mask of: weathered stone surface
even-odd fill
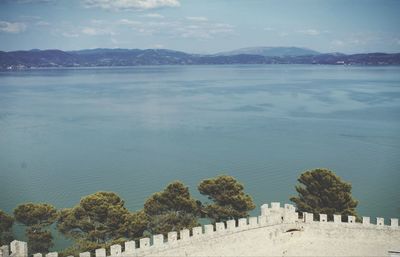
[[[375,223],[379,226],[384,226],[384,218],[382,218],[378,217],[377,219],[377,223]]]
[[[313,213],[303,213],[304,220],[291,220],[297,216],[290,206],[286,205],[282,208],[277,204],[272,204],[267,216],[251,217],[247,221],[246,217],[238,220],[239,227],[236,227],[236,221],[232,220],[226,222],[226,230],[224,223],[216,223],[214,232],[214,226],[210,224],[204,226],[204,235],[201,227],[193,228],[193,237],[191,237],[188,229],[180,231],[180,240],[177,240],[177,232],[168,232],[168,243],[164,243],[162,235],[154,235],[153,240],[153,246],[150,247],[150,238],[140,238],[138,249],[133,241],[125,243],[125,251],[121,254],[121,245],[114,245],[110,247],[111,256],[134,257],[189,256],[187,257],[204,256],[222,257],[235,256],[338,256],[344,257],[359,256],[389,256],[389,251],[395,252],[400,250],[400,229],[397,218],[392,218],[389,225],[385,225],[383,218],[377,218],[377,224],[370,224],[370,217],[363,217],[363,223],[356,222],[355,216],[348,216],[348,222],[341,222],[341,215],[334,215],[334,222],[327,221],[327,214],[319,214],[319,221],[314,221]],[[24,257],[26,246],[24,242],[14,241],[11,245],[12,253],[10,257]],[[106,257],[106,249],[96,249],[96,257]],[[1,257],[6,257],[7,247],[1,247]],[[90,252],[80,253],[79,257],[90,257]],[[57,257],[57,253],[48,253],[45,257]],[[39,253],[32,257],[42,257]]]
[[[242,218],[238,220],[238,226],[239,228],[243,228],[247,226],[247,219],[246,218]]]
[[[135,253],[136,245],[135,241],[128,241],[124,243],[125,248],[123,254],[123,256],[125,256],[129,257],[133,255]]]
[[[269,212],[268,204],[263,204],[261,207],[261,216],[266,216],[270,213]]]
[[[341,223],[342,222],[342,218],[341,215],[335,214],[334,217],[334,222],[337,223]]]
[[[249,220],[249,226],[254,228],[255,227],[259,226],[258,225],[258,222],[257,217],[250,217]]]
[[[90,252],[81,252],[83,253],[79,253],[79,257],[90,257]]]
[[[50,252],[45,255],[47,257],[58,257],[58,252]]]
[[[225,224],[222,222],[217,222],[216,225],[216,231],[219,232],[225,231]]]
[[[280,202],[272,202],[271,205],[271,209],[274,210],[279,210],[280,208]]]
[[[150,238],[144,238],[140,239],[140,249],[145,249],[150,247]]]
[[[26,242],[14,240],[10,243],[11,255],[13,257],[27,257],[28,255],[28,249],[27,244]]]
[[[194,237],[198,237],[202,235],[202,227],[198,226],[200,227],[196,227],[192,228],[192,236]]]
[[[106,257],[106,250],[103,248],[99,248],[101,249],[96,249],[95,252],[95,256],[98,257]]]
[[[154,235],[153,238],[153,245],[156,246],[160,246],[164,244],[164,238],[162,234],[157,234],[159,235]]]
[[[173,232],[169,232],[167,236],[168,243],[171,244],[175,244],[177,242],[178,238],[178,233],[174,231]]]
[[[0,247],[0,257],[9,257],[9,247],[8,245],[4,245]]]
[[[227,223],[227,230],[232,231],[236,229],[236,221],[234,220],[228,220]]]
[[[213,234],[214,230],[214,226],[211,224],[207,224],[209,225],[205,225],[204,227],[205,233],[205,235],[209,235]]]
[[[181,230],[180,233],[180,240],[184,241],[189,240],[190,236],[190,231],[187,229],[183,229],[185,230]]]
[[[111,256],[113,256],[117,257],[122,255],[122,249],[121,245],[115,244],[117,245],[112,245],[110,248],[110,252]]]
[[[303,213],[304,217],[304,220],[306,223],[310,223],[314,221],[314,217],[313,213]]]

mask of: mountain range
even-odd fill
[[[280,57],[297,56],[316,55],[320,54],[319,52],[309,49],[305,48],[293,47],[249,47],[247,48],[243,48],[231,51],[219,53],[215,55],[237,55],[242,54],[259,55],[267,57]]]
[[[336,53],[320,53],[316,51],[304,48],[292,47],[252,47],[209,55],[205,55],[193,54],[165,49],[102,49],[104,48],[73,51],[49,50],[41,50],[35,49],[27,51],[12,51],[8,52],[0,51],[0,69],[5,70],[50,67],[87,67],[110,66],[165,65],[194,65],[211,64],[215,65],[224,64],[313,64],[348,65],[400,65],[400,53],[391,54],[385,53],[346,54]]]

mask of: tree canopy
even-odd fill
[[[148,230],[147,229],[148,222],[148,218],[146,214],[145,214],[143,210],[139,210],[141,211],[134,212],[128,213],[130,214],[126,217],[126,221],[123,229],[122,230],[122,234],[123,234],[125,238],[132,239],[137,239],[143,236],[144,231]]]
[[[28,242],[29,250],[34,253],[39,252],[48,252],[53,245],[53,237],[48,227],[50,225],[54,223],[57,217],[57,211],[55,207],[49,204],[43,203],[26,203],[18,206],[14,211],[14,216],[17,221],[27,226],[26,231],[26,235],[28,238]]]
[[[225,221],[231,219],[236,219],[249,216],[249,211],[254,210],[255,205],[251,196],[244,193],[244,186],[231,176],[222,175],[214,178],[204,180],[199,184],[198,189],[201,194],[207,196],[209,200],[213,200],[213,203],[204,204],[203,210],[206,216],[216,222]]]
[[[191,197],[189,190],[183,183],[177,181],[168,185],[164,190],[165,191],[155,193],[148,198],[144,205],[144,213],[148,216],[149,222],[148,229],[151,234],[166,234],[171,231],[178,231],[185,228],[189,229],[198,225],[199,207],[200,203]]]
[[[26,229],[26,234],[28,238],[28,245],[30,252],[35,253],[44,253],[49,252],[49,249],[54,246],[52,234],[50,230],[37,227],[38,226],[31,226]]]
[[[18,206],[14,211],[14,215],[17,221],[27,226],[46,226],[52,224],[56,220],[57,216],[57,211],[55,207],[49,204],[45,203],[37,203],[39,204],[31,203],[26,203]]]
[[[125,236],[126,234],[126,226],[131,214],[124,205],[124,201],[116,194],[112,192],[98,192],[93,194],[86,196],[81,199],[79,204],[72,208],[61,210],[57,223],[57,228],[63,235],[76,240],[104,244]],[[140,234],[140,231],[136,233]]]
[[[299,211],[304,212],[308,212],[316,214],[321,213],[328,214],[329,220],[333,219],[333,214],[350,215],[357,216],[356,209],[358,202],[352,197],[351,192],[352,188],[351,184],[344,181],[341,178],[331,171],[327,169],[318,168],[313,170],[306,171],[299,176],[298,181],[300,184],[295,186],[298,196],[292,197],[289,199],[295,203]]]
[[[1,210],[0,211],[0,245],[7,245],[13,240],[12,227],[14,222],[14,218],[10,215]]]

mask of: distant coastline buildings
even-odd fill
[[[65,52],[60,50],[38,50],[24,51],[0,52],[0,70],[19,70],[36,68],[79,67],[105,67],[128,66],[159,65],[216,65],[239,64],[310,64],[333,65],[400,65],[400,53],[393,54],[379,53],[371,53],[347,55],[338,53],[331,53],[323,54],[302,50],[285,49],[279,48],[279,50],[265,52],[252,50],[247,51],[235,51],[211,55],[204,55],[192,54],[164,49],[148,49],[144,50],[136,49],[97,49]]]

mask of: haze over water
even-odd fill
[[[150,193],[162,190],[172,180],[181,180],[190,187],[192,194],[200,198],[196,188],[200,180],[222,174],[232,175],[245,184],[246,191],[253,196],[258,206],[265,202],[277,201],[288,202],[299,174],[305,170],[320,167],[327,167],[352,184],[354,197],[359,200],[358,213],[365,216],[397,217],[400,213],[400,92],[400,67],[358,67],[291,65],[252,65],[228,66],[172,66],[116,68],[35,70],[0,73],[0,208],[8,212],[22,202],[48,202],[60,208],[71,207],[79,202],[80,197],[102,190],[117,192],[131,210],[139,210]]]

